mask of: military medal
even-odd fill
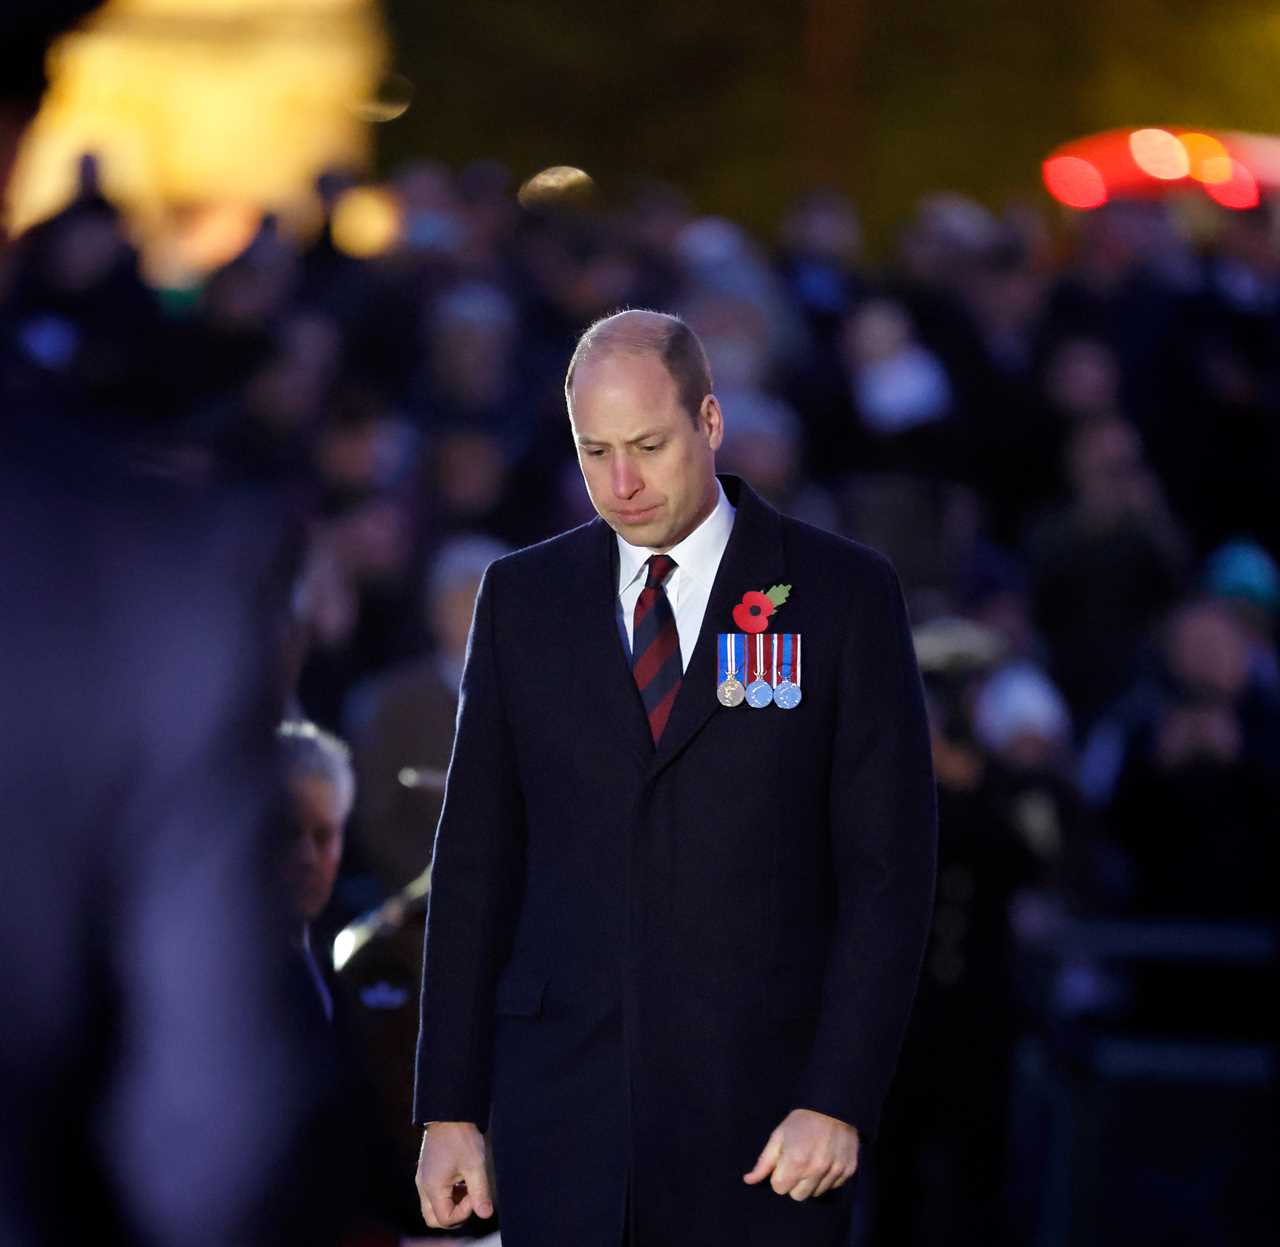
[[[732,610],[734,621],[742,633],[720,634],[720,655],[717,695],[722,704],[735,707],[745,699],[752,708],[763,709],[773,703],[786,710],[794,709],[801,701],[800,634],[770,634],[768,647],[764,635],[771,616],[790,598],[791,584],[775,584],[765,591],[749,590]],[[745,690],[738,674],[740,670],[748,683]],[[739,658],[738,640],[745,642]],[[771,658],[766,668],[766,651]],[[746,649],[754,643],[754,651]]]
[[[727,707],[736,707],[744,701],[746,694],[743,684],[738,677],[738,673],[745,665],[745,643],[742,648],[743,663],[739,665],[739,640],[746,641],[740,633],[720,634],[721,658],[717,696],[721,704]]]
[[[746,700],[748,705],[754,708],[764,708],[773,703],[773,689],[770,680],[765,679],[765,638],[763,633],[756,633],[752,639],[754,643],[754,677],[746,688]],[[776,633],[770,639],[776,642]]]
[[[796,708],[802,700],[801,681],[801,634],[781,634],[781,652],[780,667],[775,667],[775,674],[780,670],[781,678],[777,680],[773,690],[773,698],[776,706],[787,711]]]

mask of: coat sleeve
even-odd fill
[[[829,949],[816,1034],[794,1105],[832,1115],[857,1127],[863,1138],[874,1136],[913,1002],[932,914],[937,845],[935,789],[923,696],[905,605],[896,574],[886,560],[876,559],[868,588],[859,591],[858,626],[852,626],[842,659],[842,699],[836,727],[829,803],[831,860],[836,900],[833,938]]]
[[[522,889],[525,816],[517,775],[510,722],[505,712],[495,633],[495,566],[490,567],[480,587],[466,656],[454,745],[435,843],[431,892],[426,930],[413,1114],[415,1121],[471,1121],[484,1130],[488,1120],[496,979],[509,954]]]

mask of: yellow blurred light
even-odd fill
[[[376,93],[351,107],[358,119],[371,124],[383,124],[398,119],[409,110],[415,90],[413,82],[403,74],[393,73],[388,75],[379,83]]]
[[[400,207],[395,197],[384,189],[373,187],[356,187],[343,193],[335,204],[332,223],[334,245],[347,254],[359,258],[368,258],[385,253],[400,239],[402,222]]]
[[[1230,181],[1234,171],[1234,162],[1229,155],[1211,157],[1203,162],[1200,168],[1198,180],[1207,185],[1219,185]]]
[[[100,154],[103,190],[135,216],[163,224],[178,207],[232,204],[277,212],[289,220],[307,210],[317,175],[328,167],[363,169],[372,162],[368,125],[353,113],[350,101],[376,98],[386,68],[386,41],[375,0],[109,0],[89,23],[59,40],[50,53],[51,88],[21,150],[10,189],[9,224],[14,233],[60,209],[74,192],[77,159],[86,150]]]
[[[1191,164],[1187,149],[1173,134],[1166,130],[1153,128],[1135,131],[1130,136],[1129,143],[1130,151],[1136,164],[1143,172],[1156,179],[1172,181],[1187,177]]]
[[[523,207],[530,208],[582,202],[591,196],[595,185],[591,177],[580,168],[560,165],[546,168],[527,180],[518,191],[518,200]]]
[[[1201,182],[1213,184],[1228,181],[1231,176],[1231,158],[1221,141],[1210,135],[1197,132],[1180,134],[1177,139],[1187,154],[1189,177]]]

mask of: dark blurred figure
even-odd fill
[[[777,508],[794,517],[830,531],[838,531],[839,514],[833,498],[824,487],[809,480],[802,472],[803,444],[802,430],[796,412],[784,401],[754,390],[729,391],[718,388],[727,417],[724,443],[719,454],[724,470],[752,480],[757,490]]]
[[[452,751],[459,688],[475,598],[484,569],[509,548],[488,538],[463,534],[447,541],[436,554],[422,591],[421,608],[432,649],[427,656],[395,667],[369,687],[355,692],[348,716],[360,782],[356,821],[358,847],[362,864],[375,874],[385,894],[399,892],[429,865],[442,793],[406,780],[405,771],[445,771]]]
[[[0,614],[0,680],[9,710],[0,729],[0,803],[5,813],[0,882],[0,1241],[18,1247],[121,1241],[199,1247],[329,1241],[324,1222],[281,1223],[280,1199],[301,1173],[297,1161],[316,1090],[284,988],[272,862],[262,830],[270,799],[274,681],[270,622],[280,582],[273,534],[284,528],[269,499],[224,488],[181,489],[164,463],[107,419],[95,420],[91,397],[29,382],[6,366],[0,373],[0,563],[5,605]],[[20,125],[38,105],[45,43],[88,4],[11,1],[0,15],[0,170],[7,170]],[[95,205],[81,254],[101,258],[105,219]]]
[[[1136,429],[1126,421],[1105,418],[1087,422],[1074,431],[1066,447],[1066,470],[1072,489],[1069,503],[1046,514],[1028,537],[1035,619],[1049,646],[1051,675],[1066,697],[1078,729],[1084,731],[1127,684],[1139,648],[1148,631],[1180,591],[1187,569],[1187,550],[1178,525],[1166,507],[1159,482],[1147,463]]]
[[[790,208],[781,228],[779,263],[780,274],[794,303],[801,309],[813,334],[820,340],[834,338],[837,325],[862,294],[864,283],[859,271],[862,246],[862,230],[855,207],[844,194],[829,188],[802,195]]]
[[[1159,400],[1166,392],[1162,375],[1169,367],[1167,348],[1170,332],[1178,321],[1180,303],[1195,283],[1194,265],[1184,240],[1176,233],[1167,201],[1117,200],[1080,217],[1074,256],[1054,284],[1045,313],[1044,332],[1046,340],[1083,335],[1104,342],[1119,362],[1121,402],[1146,434],[1154,433],[1164,417]]]
[[[376,1082],[384,1073],[371,1067],[346,997],[335,997],[329,976],[327,949],[313,948],[312,927],[328,907],[341,866],[347,823],[355,798],[355,782],[348,749],[342,741],[306,720],[285,720],[276,731],[282,783],[282,866],[289,926],[288,939],[297,994],[309,1023],[309,1046],[332,1088],[328,1115],[316,1125],[321,1162],[313,1171],[327,1185],[342,1247],[392,1247],[398,1240],[397,1226],[413,1226],[414,1202],[403,1198],[402,1166],[398,1169],[383,1123],[379,1121]]]
[[[348,750],[342,742],[308,721],[288,720],[277,729],[290,815],[284,858],[285,891],[290,908],[291,943],[316,994],[317,1001],[326,1018],[332,1020],[333,1004],[329,986],[311,948],[311,926],[330,902],[342,858],[347,820],[354,802],[355,786]]]
[[[1064,702],[1042,672],[1024,659],[986,671],[1004,645],[996,634],[961,621],[939,622],[916,632],[926,682],[939,805],[939,876],[934,918],[919,993],[876,1154],[873,1241],[878,1247],[993,1247],[1014,1242],[1004,1200],[1013,1053],[1018,1021],[1011,909],[1023,894],[1067,895],[1075,859],[1088,856],[1082,807],[1070,779],[1070,723]]]
[[[14,243],[8,259],[9,274],[0,314],[0,349],[11,397],[55,395],[66,411],[78,405],[87,408],[96,423],[109,421],[127,432],[149,431],[172,414],[173,404],[166,385],[173,335],[156,298],[141,280],[138,254],[128,238],[121,212],[100,193],[96,158],[87,154],[80,161],[78,193],[65,208],[30,229]]]
[[[1206,596],[1223,603],[1235,616],[1247,636],[1251,678],[1261,686],[1280,692],[1280,651],[1278,647],[1277,621],[1280,617],[1280,568],[1261,546],[1249,540],[1234,540],[1223,545],[1210,556],[1205,565],[1201,587]]]
[[[1237,532],[1251,532],[1272,551],[1280,550],[1280,520],[1270,492],[1280,473],[1280,424],[1275,417],[1280,388],[1280,255],[1274,206],[1264,205],[1252,210],[1221,213],[1217,243],[1205,258],[1199,288],[1180,304],[1182,315],[1165,346],[1159,383],[1159,419],[1151,423],[1149,439],[1153,458],[1167,483],[1171,499],[1186,523],[1201,555]]]
[[[1200,917],[1265,917],[1274,914],[1280,821],[1280,693],[1252,670],[1249,639],[1237,617],[1222,603],[1192,600],[1173,611],[1164,628],[1160,670],[1137,686],[1091,740],[1092,781],[1100,786],[1108,776],[1103,763],[1109,760],[1110,786],[1094,792],[1111,796],[1108,817],[1114,837],[1132,856],[1135,881],[1134,906],[1143,913]]]

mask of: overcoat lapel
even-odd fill
[[[716,697],[716,634],[735,630],[731,612],[747,590],[763,590],[785,579],[785,572],[780,515],[739,478],[727,475],[719,477],[736,512],[730,538],[716,575],[694,653],[689,663],[667,725],[656,751],[651,752],[650,777],[657,776],[690,742],[720,707]]]
[[[617,607],[618,577],[615,533],[601,518],[591,522],[584,590],[573,595],[573,601],[581,604],[583,618],[566,627],[565,635],[582,639],[583,649],[577,653],[587,675],[585,683],[591,700],[589,713],[600,720],[599,730],[605,738],[613,737],[646,766],[654,753],[648,722],[618,627]]]

